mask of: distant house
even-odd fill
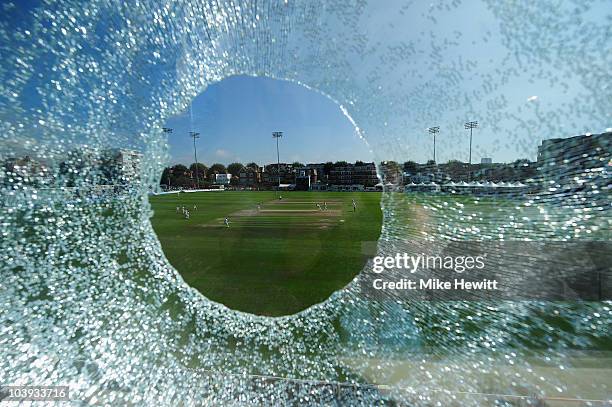
[[[5,177],[4,181],[8,183],[17,182],[15,183],[32,184],[36,184],[50,179],[51,173],[45,165],[27,155],[25,157],[19,158],[7,158],[3,163],[3,168],[8,177]]]
[[[310,189],[313,191],[326,191],[328,190],[328,186],[326,183],[318,182],[315,184],[311,184]]]
[[[229,185],[231,180],[232,176],[231,174],[215,174],[215,184],[222,185]]]
[[[409,175],[404,177],[405,183],[414,183],[418,184],[423,183],[429,183],[434,181],[435,179],[435,175],[431,173],[422,173],[418,172],[420,173]]]
[[[326,183],[327,183],[328,178],[328,174],[326,172],[326,164],[324,163],[310,163],[305,166],[308,169],[315,170],[317,175],[317,182]]]
[[[536,176],[537,163],[525,159],[517,160],[511,163],[502,163],[476,164],[472,165],[473,171],[473,180],[501,182],[515,182],[520,181],[524,182]]]
[[[263,170],[260,166],[256,169],[251,167],[243,167],[239,174],[239,184],[242,186],[256,186],[262,182],[262,174]]]
[[[380,182],[376,171],[376,167],[374,163],[362,163],[358,165],[350,164],[343,166],[334,167],[330,172],[329,177],[329,184],[338,186],[343,185],[361,185],[365,187],[374,186]]]
[[[109,172],[114,176],[113,183],[122,184],[128,184],[140,180],[140,172],[141,168],[142,154],[134,150],[115,148],[104,150],[103,155],[105,156],[104,169]]]
[[[307,191],[311,189],[311,187],[317,183],[317,173],[316,169],[306,168],[308,167],[304,167],[296,170],[295,183],[296,187],[294,188],[297,190]]]
[[[337,192],[357,192],[364,191],[365,189],[364,185],[360,184],[355,184],[349,185],[344,184],[340,185],[331,185],[329,189],[330,191]]]
[[[572,194],[576,191],[588,188],[592,190],[600,189],[605,190],[610,188],[609,168],[612,161],[612,132],[607,133],[582,135],[568,138],[544,139],[538,149],[537,172],[545,187],[556,194],[561,192]]]
[[[262,182],[268,186],[276,186],[279,182],[279,168],[280,170],[280,184],[292,184],[295,180],[295,170],[292,164],[281,163],[279,164],[269,164],[264,167],[264,171],[262,175]]]

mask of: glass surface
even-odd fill
[[[0,385],[69,386],[70,398],[94,404],[193,405],[265,405],[308,404],[374,405],[384,401],[420,405],[489,405],[495,403],[602,403],[610,397],[611,304],[606,294],[610,267],[603,267],[602,295],[598,301],[416,301],[385,290],[378,299],[364,295],[359,277],[318,305],[293,315],[276,318],[238,312],[208,299],[189,286],[168,261],[154,232],[149,194],[161,191],[160,178],[170,158],[163,127],[167,119],[185,111],[196,96],[224,78],[240,75],[280,79],[301,84],[333,100],[372,151],[384,189],[380,196],[382,227],[375,251],[378,256],[442,251],[449,241],[529,240],[571,242],[610,242],[610,122],[611,10],[607,1],[469,2],[360,1],[135,1],[121,4],[99,0],[55,2],[3,2],[0,6],[0,177],[2,202],[0,217]],[[527,254],[520,260],[528,265],[541,254]],[[555,258],[560,269],[572,258]]]

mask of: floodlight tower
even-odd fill
[[[283,137],[283,133],[281,131],[277,131],[272,133],[272,137],[276,139],[277,155],[277,161],[278,181],[278,191],[280,192],[281,177],[280,174],[280,166],[279,145],[279,139]]]
[[[469,159],[468,174],[470,182],[472,179],[471,165],[472,145],[472,132],[474,128],[478,128],[478,122],[476,121],[469,121],[464,124],[465,129],[470,129]]]
[[[173,129],[172,128],[162,127],[162,131],[169,137],[169,135],[173,133]],[[172,171],[171,168],[168,172],[168,190],[170,189],[171,181],[171,177]]]
[[[196,189],[199,189],[199,178],[198,174],[199,166],[197,159],[196,139],[197,139],[201,138],[199,137],[200,133],[191,131],[189,134],[193,138],[194,152],[194,157],[196,166],[195,170],[196,176]]]
[[[465,129],[469,129],[470,131],[469,158],[469,163],[471,166],[471,161],[472,141],[472,132],[474,128],[478,128],[478,122],[476,121],[469,121],[464,124]]]
[[[440,127],[438,126],[434,126],[436,127],[432,127],[428,128],[428,132],[431,134],[433,134],[433,157],[434,165],[436,162],[436,134],[440,132],[439,131]]]

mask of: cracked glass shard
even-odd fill
[[[413,301],[389,294],[373,300],[361,294],[360,277],[322,303],[294,315],[272,318],[232,311],[190,289],[166,259],[151,226],[147,193],[157,190],[168,155],[161,126],[208,86],[232,75],[264,76],[296,82],[329,96],[347,113],[379,162],[395,157],[425,162],[433,153],[428,127],[440,126],[436,147],[439,161],[468,160],[468,133],[463,124],[475,120],[473,157],[528,158],[535,163],[542,140],[589,134],[610,140],[610,8],[598,1],[439,2],[313,1],[133,1],[122,4],[103,0],[0,4],[0,187],[2,191],[0,223],[0,383],[22,385],[68,385],[73,399],[99,404],[195,405],[252,404],[319,404],[374,405],[385,400],[414,405],[449,404],[482,405],[483,399],[467,394],[494,393],[577,398],[576,378],[584,374],[574,368],[589,351],[610,349],[610,301],[559,302],[537,301]],[[491,204],[486,198],[446,201],[393,192],[393,184],[382,193],[383,226],[376,250],[379,255],[442,250],[452,240],[548,240],[578,242],[610,239],[610,143],[584,151],[572,149],[561,166],[586,155],[597,164],[585,170],[544,178],[546,187],[510,206]],[[97,188],[107,175],[101,164],[118,151],[132,151],[140,166],[131,181],[108,193]],[[591,399],[604,398],[610,393],[609,383],[594,375]],[[553,153],[552,143],[541,154]]]

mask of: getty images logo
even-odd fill
[[[475,269],[482,270],[485,266],[485,262],[486,254],[477,256],[453,256],[427,255],[423,253],[416,255],[410,255],[407,253],[398,253],[393,256],[377,256],[373,258],[373,264],[372,271],[377,274],[381,273],[386,269],[403,269],[413,274],[422,269],[430,269],[451,270],[458,273]]]

